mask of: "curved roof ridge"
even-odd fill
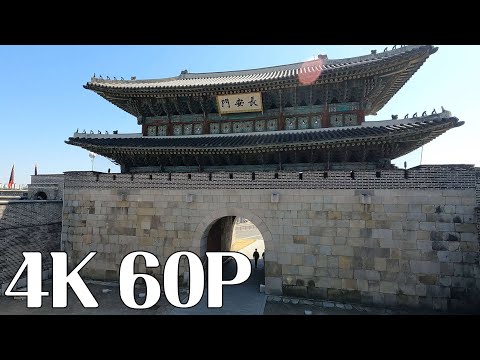
[[[211,77],[232,76],[238,76],[255,74],[260,73],[267,73],[286,70],[296,70],[302,67],[303,64],[313,63],[319,59],[313,59],[289,64],[264,67],[252,69],[236,70],[215,72],[193,73],[188,73],[182,74],[176,79],[194,79]],[[334,59],[327,59],[323,65],[333,65],[346,64],[354,62],[358,62],[367,60],[371,60],[375,58],[381,58],[390,55],[394,55],[406,52],[427,46],[432,47],[431,45],[408,45],[392,50],[388,50],[383,52],[358,56],[354,57]]]
[[[92,77],[91,83],[110,84],[136,84],[149,83],[166,82],[178,80],[188,80],[217,78],[230,78],[233,76],[245,77],[251,75],[264,74],[295,70],[301,69],[302,65],[311,63],[313,67],[317,59],[294,63],[282,65],[278,65],[253,69],[236,70],[213,72],[191,73],[182,71],[180,75],[172,77],[155,79],[131,80],[115,80]],[[322,66],[323,69],[328,69],[335,65],[334,68],[360,62],[379,59],[404,53],[424,47],[430,47],[433,52],[437,50],[431,45],[406,45],[393,50],[389,50],[382,52],[348,58],[334,59],[326,59]]]

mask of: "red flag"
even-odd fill
[[[14,166],[13,164],[10,177],[8,185],[8,189],[11,189],[13,187],[14,183]]]
[[[37,164],[35,164],[35,168],[34,175],[37,175],[38,170],[37,169]]]

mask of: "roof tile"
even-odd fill
[[[300,63],[248,70],[206,73],[190,73],[182,74],[176,77],[151,80],[113,80],[94,78],[85,86],[88,88],[113,88],[122,89],[175,88],[230,84],[239,84],[251,81],[258,81],[296,76],[300,72],[305,72],[304,66],[308,71],[312,71],[312,65],[318,72],[318,65],[314,63],[305,66],[306,62]],[[427,47],[434,48],[430,46],[406,46],[397,49],[380,53],[344,59],[329,59],[321,66],[325,70],[332,70],[375,62],[400,55]]]

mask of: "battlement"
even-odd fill
[[[476,177],[480,170],[470,165],[425,165],[407,170],[400,169],[384,170],[336,171],[315,171],[293,172],[282,171],[256,172],[174,173],[146,173],[124,174],[110,174],[87,171],[81,172],[65,172],[65,188],[130,189],[275,189],[476,189]]]

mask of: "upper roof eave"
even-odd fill
[[[280,80],[287,80],[296,78],[299,72],[321,71],[323,73],[329,73],[361,66],[373,65],[383,61],[414,52],[418,52],[420,57],[425,51],[427,57],[439,49],[431,45],[411,45],[401,47],[397,49],[369,55],[340,59],[329,59],[320,64],[318,59],[305,62],[247,70],[204,73],[183,73],[176,77],[146,80],[113,80],[93,77],[84,87],[97,92],[119,92],[126,91],[131,92],[156,90],[163,91],[182,89],[194,90],[202,88],[210,88],[218,86],[234,86],[240,84],[253,84]]]

